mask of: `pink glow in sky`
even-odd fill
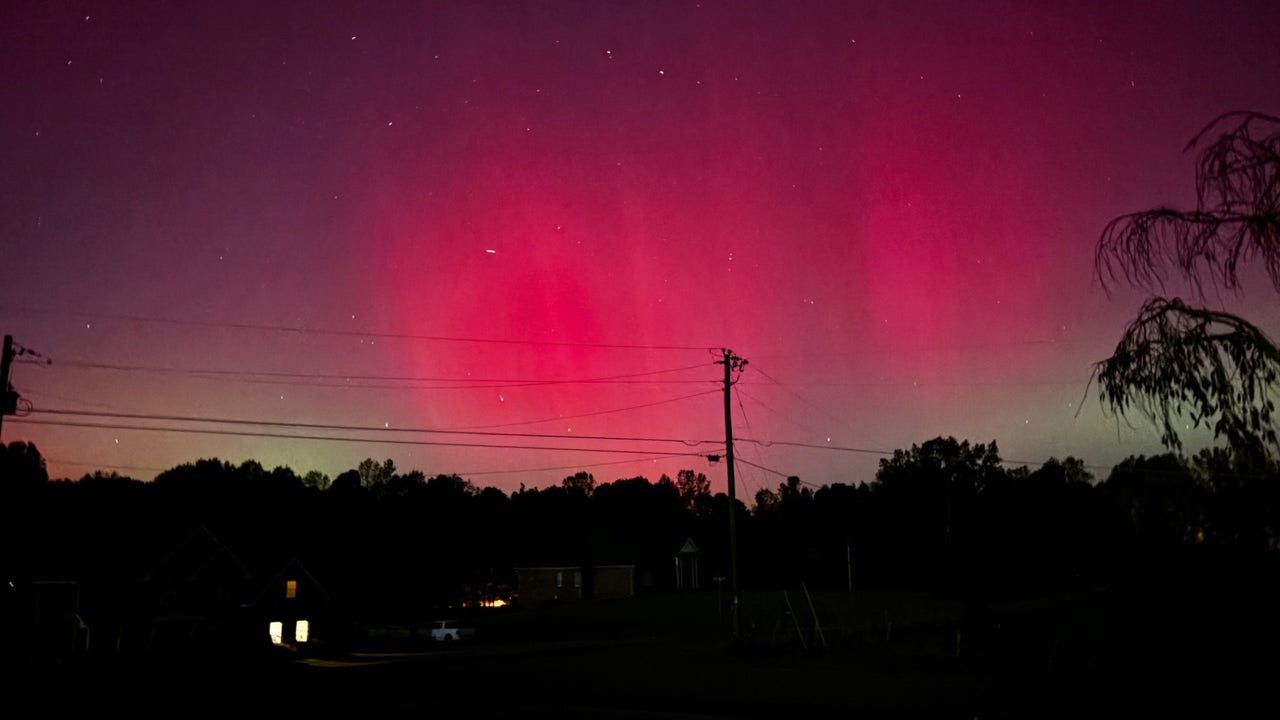
[[[698,469],[724,489],[724,467],[706,461],[724,435],[720,347],[750,360],[731,399],[737,437],[742,495],[795,475],[812,484],[870,481],[881,454],[941,435],[997,444],[1006,460],[1031,463],[1074,454],[1101,474],[1127,455],[1162,452],[1154,427],[1109,418],[1086,390],[1092,362],[1106,357],[1143,297],[1134,291],[1105,295],[1092,275],[1093,244],[1108,219],[1124,212],[1191,201],[1193,160],[1181,147],[1204,123],[1228,109],[1280,112],[1280,6],[1270,2],[1103,3],[709,2],[221,3],[8,3],[1,12],[0,201],[5,273],[0,289],[0,329],[53,364],[15,364],[13,382],[33,412],[3,422],[3,440],[35,441],[55,478],[113,469],[140,478],[206,456],[336,475],[371,457],[504,489],[552,484],[582,468],[601,481]],[[1274,299],[1263,290],[1221,302],[1280,335]],[[269,421],[287,425],[209,424],[126,415]],[[399,432],[406,429],[482,430],[492,435]],[[623,452],[533,449],[558,446]]]

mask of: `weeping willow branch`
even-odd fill
[[[1239,289],[1241,267],[1250,262],[1261,262],[1274,288],[1280,292],[1280,118],[1253,112],[1231,112],[1216,118],[1188,143],[1187,148],[1198,147],[1214,128],[1224,128],[1220,135],[1202,150],[1196,169],[1197,208],[1190,211],[1160,208],[1119,216],[1105,226],[1095,252],[1095,271],[1105,288],[1121,282],[1155,291],[1164,291],[1170,268],[1191,285],[1202,298],[1204,280],[1233,291]]]
[[[1160,426],[1164,445],[1180,450],[1179,428],[1189,422],[1192,427],[1212,427],[1215,438],[1224,439],[1234,447],[1277,448],[1274,396],[1280,379],[1280,350],[1260,329],[1231,314],[1186,306],[1180,299],[1153,298],[1145,303],[1139,316],[1130,324],[1111,357],[1095,365],[1102,403],[1122,416],[1136,410]]]
[[[1196,166],[1196,208],[1187,211],[1162,207],[1116,217],[1105,226],[1095,250],[1095,273],[1105,289],[1121,283],[1163,294],[1171,275],[1187,282],[1202,302],[1206,283],[1239,293],[1243,268],[1250,263],[1261,263],[1275,291],[1280,292],[1280,118],[1251,111],[1232,111],[1214,119],[1192,138],[1184,150],[1202,147]],[[1279,449],[1273,416],[1280,357],[1275,344],[1255,326],[1234,314],[1187,306],[1179,299],[1149,298],[1109,358],[1094,366],[1102,403],[1123,416],[1137,411],[1160,426],[1165,447],[1181,450],[1179,428],[1212,427],[1215,439],[1224,439],[1234,447],[1270,451]]]

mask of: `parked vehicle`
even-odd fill
[[[430,626],[430,640],[449,642],[473,639],[475,632],[474,627],[456,620],[448,619],[433,621]]]

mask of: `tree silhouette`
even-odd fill
[[[359,475],[361,488],[382,488],[397,474],[393,459],[388,458],[382,464],[371,458],[365,458],[356,469]]]
[[[894,549],[904,569],[922,578],[939,578],[943,572],[950,572],[970,555],[973,538],[978,529],[977,496],[989,485],[998,484],[1005,476],[996,442],[971,444],[968,440],[940,436],[905,450],[896,450],[891,458],[881,458],[872,487],[878,508],[892,525]]]
[[[1280,477],[1280,462],[1250,454],[1234,452],[1221,448],[1205,448],[1191,460],[1207,490],[1208,500],[1207,513],[1209,529],[1205,541],[1222,550],[1272,555],[1280,544],[1276,537],[1280,522],[1280,485],[1274,481]]]
[[[695,508],[699,496],[710,496],[710,482],[705,474],[689,469],[682,469],[677,474],[675,485],[684,504],[690,509]]]
[[[580,471],[571,476],[565,477],[562,481],[562,487],[567,490],[573,492],[578,492],[589,497],[594,492],[596,484],[593,475],[585,471]]]
[[[317,470],[310,470],[303,476],[302,481],[305,486],[320,490],[327,490],[330,486],[332,481],[327,474]]]
[[[1185,149],[1200,146],[1215,129],[1220,134],[1201,151],[1196,168],[1197,208],[1190,210],[1158,208],[1116,217],[1105,226],[1095,250],[1095,271],[1105,287],[1120,282],[1155,293],[1164,291],[1170,268],[1190,285],[1196,297],[1203,300],[1205,284],[1240,293],[1243,265],[1260,261],[1274,289],[1280,293],[1280,118],[1247,110],[1221,114],[1191,139]],[[1126,329],[1112,356],[1095,365],[1102,403],[1122,416],[1136,410],[1160,425],[1162,441],[1169,450],[1182,448],[1177,424],[1185,417],[1193,427],[1207,426],[1233,447],[1268,453],[1278,448],[1272,394],[1280,377],[1280,350],[1262,331],[1238,315],[1191,305],[1180,299],[1153,295]]]
[[[45,461],[35,444],[23,441],[12,441],[6,446],[0,444],[0,481],[15,486],[39,486],[49,481]]]
[[[1160,455],[1131,457],[1114,466],[1107,479],[1100,484],[1111,518],[1111,548],[1117,568],[1112,572],[1119,582],[1130,582],[1190,574],[1188,552],[1204,541],[1207,529],[1208,488],[1198,481],[1194,470],[1186,458],[1171,452]]]

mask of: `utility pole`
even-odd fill
[[[0,429],[2,429],[3,416],[7,414],[15,414],[17,394],[11,390],[9,381],[11,361],[14,353],[13,348],[13,339],[11,335],[4,335],[2,355],[0,355]]]
[[[12,387],[10,381],[11,366],[13,358],[17,356],[28,355],[40,358],[46,363],[52,363],[49,359],[43,357],[40,353],[19,345],[15,351],[15,344],[11,335],[4,335],[3,348],[0,352],[0,429],[4,415],[16,415],[19,395]]]
[[[731,350],[722,348],[723,359],[715,363],[725,365],[724,384],[724,403],[727,468],[727,484],[729,503],[730,563],[732,640],[737,641],[741,636],[741,602],[738,575],[738,563],[736,521],[736,494],[732,429],[730,389],[733,383],[732,371],[741,371],[749,362],[733,354]]]

